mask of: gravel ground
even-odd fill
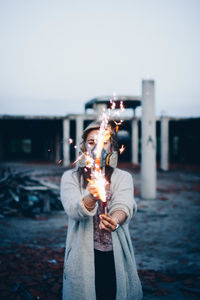
[[[135,218],[130,221],[130,230],[134,248],[138,271],[142,283],[144,294],[144,299],[189,299],[200,299],[200,232],[199,227],[200,205],[200,173],[188,171],[157,172],[157,200],[141,200],[140,195],[140,172],[133,173],[135,188],[135,198],[138,205],[138,210]],[[1,300],[11,300],[52,299],[61,300],[62,276],[65,243],[67,231],[67,220],[65,212],[54,212],[49,215],[41,214],[32,219],[23,217],[8,217],[0,219],[0,237],[1,243],[0,252]],[[37,168],[28,166],[27,170],[34,171],[37,176],[49,177],[51,181],[58,183],[63,169],[59,167],[48,167],[42,166]]]

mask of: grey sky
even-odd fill
[[[63,115],[69,113],[82,113],[84,109],[84,103],[94,97],[106,95],[111,95],[114,91],[118,94],[131,95],[141,95],[141,79],[150,78],[156,80],[156,114],[160,116],[161,110],[171,116],[200,116],[200,78],[199,74],[200,64],[200,29],[200,0],[103,0],[99,1],[89,0],[80,1],[42,0],[0,0],[0,114]]]

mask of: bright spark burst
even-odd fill
[[[108,183],[105,178],[105,177],[104,173],[100,170],[101,171],[95,170],[93,174],[93,175],[92,179],[88,179],[89,182],[97,189],[99,197],[100,198],[102,202],[106,202],[106,186]]]
[[[106,186],[108,183],[105,177],[105,169],[102,169],[100,165],[100,160],[102,151],[105,144],[110,139],[111,133],[111,127],[109,123],[109,119],[114,119],[116,115],[120,116],[120,110],[123,111],[125,109],[122,101],[120,101],[120,109],[116,111],[116,102],[113,100],[116,100],[116,95],[113,94],[113,96],[110,100],[111,108],[104,111],[100,117],[100,122],[101,122],[99,131],[95,139],[96,147],[94,151],[95,157],[94,159],[90,149],[78,156],[77,160],[72,164],[74,164],[80,160],[84,157],[85,162],[85,166],[84,170],[86,173],[89,167],[91,170],[91,179],[87,180],[97,189],[98,195],[102,202],[106,203],[107,199],[106,198]],[[123,119],[118,122],[114,121],[115,125],[116,125],[115,130],[117,133],[119,126],[123,123]],[[121,155],[124,152],[125,148],[123,144],[119,151]],[[71,139],[68,140],[70,144],[74,141]],[[76,150],[77,145],[73,146]]]
[[[123,101],[120,101],[120,110],[123,111],[125,110],[124,103],[123,105]]]
[[[122,154],[123,153],[125,149],[124,145],[123,144],[119,150],[120,154]]]
[[[118,132],[119,127],[123,122],[123,120],[119,120],[121,121],[119,122],[114,121],[115,125],[116,123],[115,131]]]
[[[80,155],[79,155],[77,159],[72,163],[75,164],[83,157],[84,153]]]
[[[116,107],[116,103],[111,99],[110,100],[111,108],[113,111]]]
[[[89,152],[85,152],[87,153],[84,153],[85,159],[85,163],[87,168],[92,168],[94,165],[94,160],[89,154]]]
[[[69,144],[72,144],[73,143],[73,139],[71,138],[68,139]]]

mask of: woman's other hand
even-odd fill
[[[102,214],[101,216],[100,214],[100,221],[99,228],[102,230],[106,230],[110,232],[115,231],[116,228],[118,223],[117,224],[117,220],[113,217],[109,215]]]

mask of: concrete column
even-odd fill
[[[70,129],[69,119],[64,119],[63,122],[63,164],[64,166],[68,166],[70,163],[70,156],[69,141],[68,143],[69,139],[69,135]]]
[[[83,117],[81,116],[77,116],[76,119],[76,147],[77,145],[76,152],[76,158],[78,157],[79,153],[79,146],[82,140],[81,135],[82,137],[83,129]]]
[[[107,105],[103,103],[97,103],[99,104],[95,103],[93,107],[94,111],[94,112],[98,117],[99,119],[101,116],[103,111],[107,109]]]
[[[161,119],[161,162],[160,166],[162,170],[166,171],[169,170],[169,163],[168,159],[169,155],[169,118],[165,116],[162,116]]]
[[[4,150],[5,140],[4,142],[3,137],[0,131],[0,161],[3,161],[4,159]],[[2,128],[1,129],[2,131]]]
[[[58,131],[56,133],[56,138],[55,139],[56,143],[55,150],[56,150],[55,153],[56,151],[55,155],[55,159],[57,163],[58,163],[58,162],[60,159],[60,135]]]
[[[138,121],[135,117],[132,121],[132,163],[137,164],[138,164]]]
[[[154,104],[155,100],[154,91],[154,80],[143,80],[142,83],[142,154],[141,177],[142,181],[141,188],[141,194],[142,198],[147,199],[156,199],[156,133]]]

